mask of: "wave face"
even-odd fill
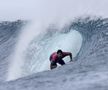
[[[68,37],[69,33],[74,30],[78,31],[82,36],[83,39],[82,44],[80,51],[76,54],[75,59],[74,57],[75,62],[56,69],[50,72],[50,71],[43,72],[31,75],[12,82],[6,82],[2,84],[1,84],[0,88],[3,90],[9,90],[14,89],[19,90],[27,90],[34,89],[41,90],[43,89],[48,90],[52,90],[56,89],[63,90],[71,90],[73,87],[73,90],[107,90],[108,86],[108,70],[107,72],[108,64],[108,19],[106,18],[92,18],[89,17],[85,18],[79,18],[75,20],[68,25],[64,26],[66,27],[62,29],[59,34],[60,35],[60,33],[64,33],[68,36],[65,37]],[[33,45],[35,42],[35,46],[37,43],[41,47],[42,44],[42,47],[46,45],[46,42],[53,41],[54,40],[49,40],[48,36],[49,37],[53,37],[53,36],[58,34],[59,33],[57,33],[53,35],[53,33],[49,31],[48,33],[44,33],[47,35],[41,35],[46,37],[37,38],[37,39],[41,39],[37,41],[35,38],[31,43],[30,46],[34,48]],[[31,59],[32,58],[28,56],[32,53],[28,53],[33,49],[28,48],[27,51],[28,51],[26,55]],[[48,49],[46,48],[50,46],[45,46],[47,47],[43,49]],[[38,49],[36,46],[35,49],[39,50]],[[46,41],[45,42],[41,42],[42,39],[42,41]],[[34,50],[33,54],[35,52]]]

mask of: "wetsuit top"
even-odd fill
[[[59,59],[57,55],[57,52],[53,52],[55,53],[51,54],[50,59],[50,61],[57,61]],[[62,58],[61,59],[65,57],[66,56],[70,55],[72,53],[68,52],[63,52]]]

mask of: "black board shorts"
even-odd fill
[[[57,67],[57,63],[61,64],[59,65],[64,65],[66,63],[62,60],[59,60],[55,61],[51,61],[50,69],[51,68],[52,69]]]

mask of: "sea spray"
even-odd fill
[[[24,57],[24,52],[33,38],[38,35],[40,35],[38,34],[42,31],[41,26],[42,25],[38,22],[39,23],[35,22],[31,22],[24,30],[23,29],[21,33],[20,31],[20,35],[18,41],[16,45],[15,50],[11,55],[10,57],[11,61],[9,65],[8,76],[7,77],[7,81],[16,79],[23,76],[22,74],[22,70],[24,62],[25,62]]]

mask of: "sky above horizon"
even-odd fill
[[[71,18],[79,16],[90,15],[94,15],[107,17],[108,13],[107,9],[108,5],[108,0],[0,0],[0,20],[8,20],[25,19],[32,19],[41,20],[39,19],[45,20],[56,19],[58,20],[64,18]]]

